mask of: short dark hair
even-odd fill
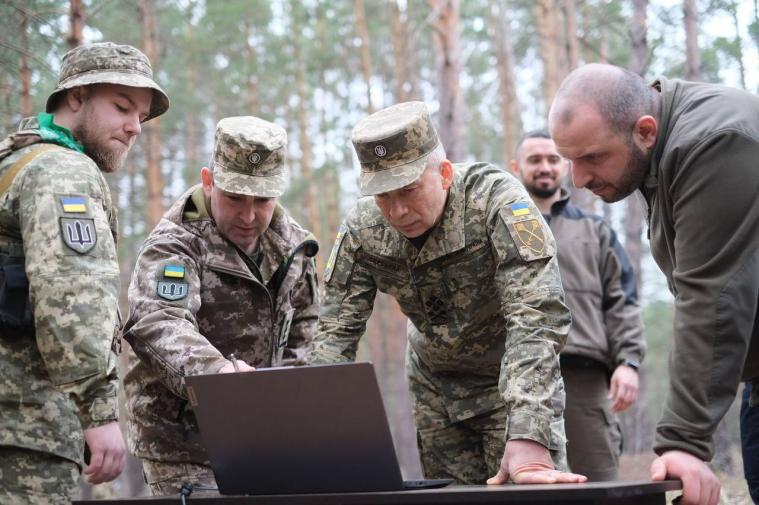
[[[550,133],[547,128],[540,128],[538,129],[530,130],[522,135],[518,141],[515,148],[514,156],[518,160],[521,154],[521,149],[523,144],[526,140],[536,138],[551,139]]]

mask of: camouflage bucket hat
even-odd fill
[[[126,86],[151,89],[153,94],[150,111],[144,122],[162,114],[169,108],[169,99],[163,90],[153,80],[152,68],[148,59],[141,51],[129,45],[119,45],[107,42],[76,47],[63,56],[58,84],[47,100],[46,111],[51,112],[60,93],[74,87],[99,83],[117,84]]]
[[[354,127],[352,134],[352,141],[362,168],[359,184],[361,195],[368,196],[395,190],[410,184],[419,178],[425,169],[427,155],[437,147],[439,143],[437,134],[432,124],[428,110],[423,102],[416,101],[401,103],[379,111],[365,118]]]
[[[216,126],[212,164],[215,185],[226,192],[261,197],[280,197],[286,188],[286,176],[285,163],[287,144],[287,136],[285,130],[280,126],[258,118],[249,116],[223,118]]]

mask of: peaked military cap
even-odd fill
[[[414,101],[401,103],[379,111],[361,120],[353,129],[352,139],[362,170],[359,183],[361,194],[365,196],[396,190],[417,180],[424,171],[428,154],[436,148],[439,143],[437,134],[432,124],[428,110],[423,102]]]
[[[153,93],[150,110],[145,121],[163,114],[169,107],[169,100],[166,94],[154,80],[151,66],[147,56],[131,45],[120,45],[109,42],[103,42],[77,47],[67,52],[63,57],[57,86],[47,99],[46,112],[52,112],[59,94],[65,90],[79,86],[104,83],[151,89]]]
[[[222,190],[233,193],[261,197],[278,197],[284,192],[286,185],[286,173],[285,164],[287,144],[287,134],[282,127],[264,120],[250,116],[224,118],[216,125],[212,163],[215,183]]]

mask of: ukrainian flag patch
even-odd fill
[[[515,204],[511,206],[512,215],[517,217],[530,214],[529,204],[521,202]]]
[[[166,265],[164,268],[164,277],[182,279],[185,275],[185,268],[180,265]]]
[[[83,197],[62,197],[60,200],[64,212],[69,213],[86,213],[87,211],[86,199]]]

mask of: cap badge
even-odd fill
[[[252,153],[248,158],[248,159],[251,163],[255,165],[259,163],[261,161],[261,157],[259,153]]]
[[[379,144],[380,145],[376,145],[374,149],[374,153],[379,157],[383,157],[387,154],[387,150],[386,149],[383,145]]]

